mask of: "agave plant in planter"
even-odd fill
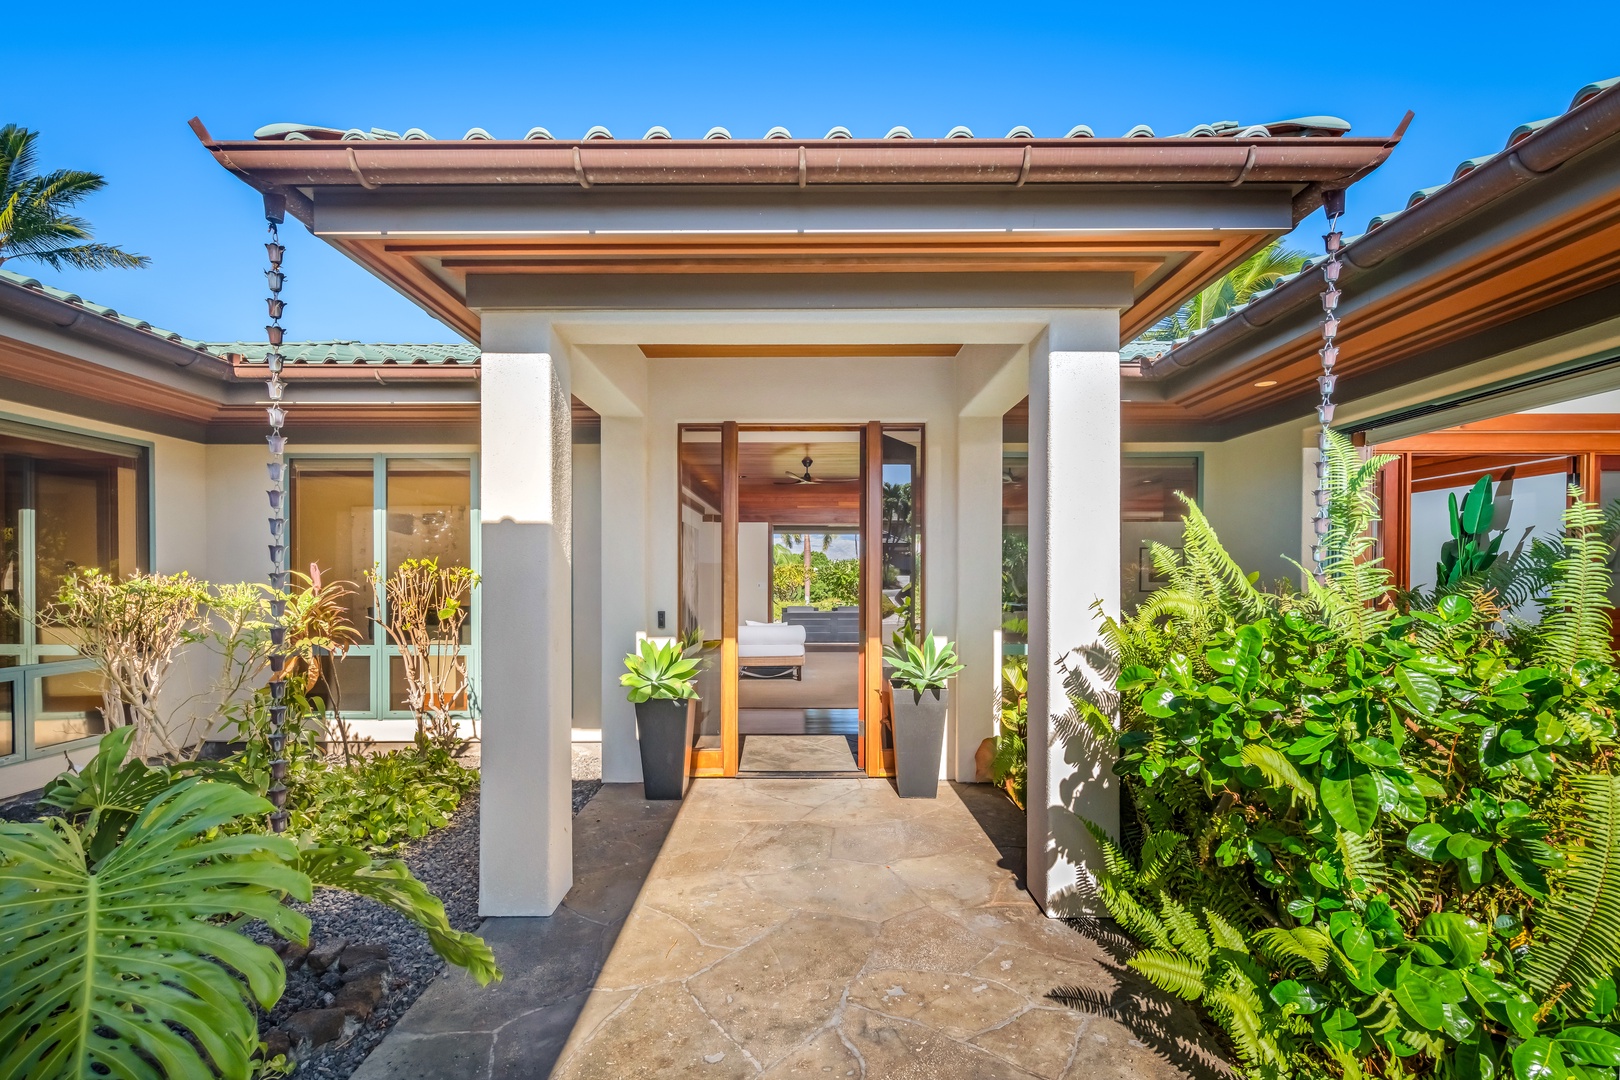
[[[685,649],[680,641],[657,642],[643,638],[636,653],[628,654],[620,683],[628,688],[628,699],[635,704],[645,796],[649,799],[682,799],[690,773],[689,765],[693,736],[694,702],[698,696],[693,681],[699,661],[685,657]]]
[[[948,680],[963,669],[950,642],[928,634],[921,643],[899,637],[884,656],[893,692],[893,723],[898,793],[903,798],[936,798],[945,721],[948,709]]]

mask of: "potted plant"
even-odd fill
[[[685,658],[683,644],[675,640],[661,644],[643,638],[638,651],[627,656],[621,684],[629,688],[628,699],[635,704],[645,797],[650,800],[682,799],[689,776],[688,764],[693,740],[692,724],[697,693],[692,680],[698,668],[697,660]]]
[[[893,692],[893,728],[898,792],[902,798],[936,798],[948,698],[947,681],[962,669],[951,643],[927,634],[922,643],[897,636],[896,640],[884,658]]]

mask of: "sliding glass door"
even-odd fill
[[[118,578],[147,568],[150,551],[150,520],[147,448],[0,420],[0,642],[0,759],[33,757],[70,748],[105,732],[100,678],[91,662],[80,658],[73,633],[50,619],[50,606],[63,583],[75,573],[95,569]]]

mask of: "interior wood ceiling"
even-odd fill
[[[739,441],[739,489],[741,521],[766,521],[778,525],[857,525],[860,507],[860,444],[856,441],[750,441],[759,437],[750,431],[748,441]],[[682,443],[681,458],[685,479],[712,508],[721,505],[720,446],[718,442]],[[851,482],[805,485],[790,482],[789,472],[796,477],[805,471],[800,460],[808,454],[814,462],[810,470],[813,478]]]

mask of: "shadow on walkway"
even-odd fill
[[[431,986],[354,1076],[358,1078],[629,1080],[698,1075],[715,1080],[817,1076],[943,1080],[1175,1080],[1220,1074],[1219,1059],[1190,1009],[1161,995],[1124,964],[1131,945],[1106,923],[1066,924],[1045,918],[1024,889],[1025,817],[989,785],[941,784],[937,800],[901,800],[886,781],[832,778],[697,780],[683,803],[647,803],[637,785],[608,785],[575,820],[575,887],[550,919],[488,919],[482,928],[507,976],[486,990],[454,971]]]
[[[574,817],[574,884],[558,911],[549,918],[491,918],[478,931],[492,945],[505,978],[484,989],[454,969],[431,985],[353,1075],[355,1080],[449,1080],[547,1076],[569,1036],[674,822],[680,803],[644,801],[640,784],[608,784]]]

